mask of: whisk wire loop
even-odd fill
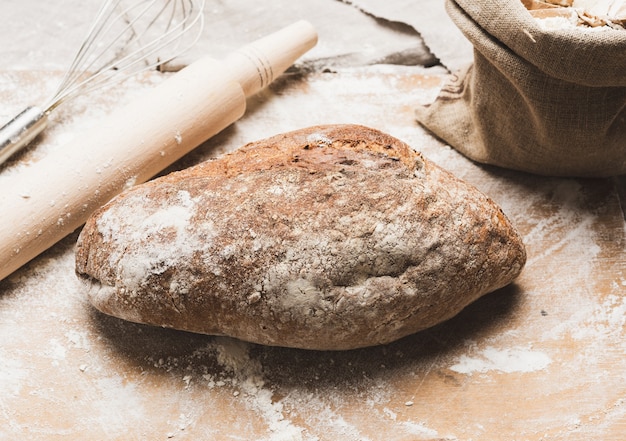
[[[90,48],[94,47],[94,43],[102,33],[102,29],[109,23],[113,14],[121,1],[113,2],[105,1],[101,6],[86,36],[79,47],[77,52],[72,61],[56,91],[50,101],[52,103],[60,99],[64,91],[68,91],[72,84],[76,84],[78,78],[96,62],[97,58],[92,56],[93,60],[90,64],[79,69],[89,53]],[[55,107],[61,103],[61,99],[54,106]],[[52,111],[52,106],[45,106],[50,108]]]
[[[42,106],[29,106],[0,129],[0,165],[26,145],[45,128],[49,113],[68,99],[123,80],[133,75],[166,63],[194,45],[200,37],[204,23],[203,18],[204,0],[105,0],[99,10],[96,17],[53,96]]]
[[[68,99],[80,93],[87,93],[111,82],[125,79],[134,74],[153,68],[170,61],[198,41],[203,27],[203,9],[204,1],[184,0],[145,0],[124,6],[122,0],[117,0],[104,3],[59,87],[44,109],[49,112]],[[182,37],[190,34],[191,38],[186,42]]]

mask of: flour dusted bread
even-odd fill
[[[76,259],[77,274],[84,280],[91,303],[100,311],[126,320],[207,334],[226,335],[261,344],[325,350],[347,349],[387,343],[449,319],[482,295],[511,283],[521,271],[527,257],[520,238],[499,207],[482,193],[432,163],[395,138],[364,126],[333,125],[307,128],[251,143],[228,155],[132,188],[111,201],[88,220],[79,238]]]

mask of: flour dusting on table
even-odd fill
[[[0,439],[180,439],[341,440],[474,439],[506,440],[512,438],[538,441],[547,432],[557,441],[572,439],[609,439],[626,417],[626,323],[626,273],[623,217],[614,191],[606,181],[541,178],[477,167],[415,126],[412,107],[435,97],[442,75],[414,76],[409,67],[396,70],[376,66],[358,71],[309,75],[304,90],[287,82],[250,100],[254,112],[183,160],[190,164],[272,134],[317,123],[338,122],[361,123],[382,129],[423,151],[427,156],[492,196],[524,234],[530,262],[515,286],[493,294],[442,326],[385,347],[345,353],[315,353],[260,347],[231,339],[206,337],[130,324],[101,316],[88,306],[83,289],[73,273],[76,233],[0,283]],[[57,148],[82,127],[94,123],[125,89],[121,89],[82,117],[59,113],[67,125],[51,125],[44,141],[2,170],[1,175],[16,173],[50,148]],[[35,87],[31,78],[11,101],[13,111]],[[0,75],[0,94],[5,97],[18,74]]]
[[[449,368],[453,371],[464,374],[483,373],[494,371],[503,373],[526,372],[535,372],[546,368],[551,362],[550,358],[546,353],[525,348],[514,348],[500,349],[492,347],[487,347],[478,354],[474,356],[463,355]]]

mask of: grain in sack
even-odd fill
[[[417,120],[433,133],[463,154],[477,162],[544,175],[588,177],[605,177],[626,173],[626,31],[623,26],[626,21],[626,7],[622,2],[608,2],[607,11],[612,12],[614,17],[594,15],[592,9],[565,7],[571,0],[545,1],[527,0],[447,0],[446,7],[451,18],[474,46],[474,63],[466,69],[456,74],[444,85],[434,104],[417,108]],[[591,23],[575,23],[587,17]],[[569,14],[570,26],[562,20]]]

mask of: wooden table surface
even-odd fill
[[[482,298],[448,322],[388,345],[345,352],[319,352],[259,346],[223,337],[204,336],[128,323],[96,312],[86,301],[85,291],[73,273],[77,231],[0,283],[0,439],[62,440],[67,439],[148,440],[184,439],[203,440],[621,440],[626,432],[626,240],[624,178],[580,179],[542,177],[475,164],[428,134],[414,121],[414,107],[432,101],[448,73],[441,67],[369,65],[318,70],[302,69],[288,74],[249,101],[246,116],[169,168],[179,169],[235,149],[244,143],[285,131],[323,123],[359,123],[393,134],[492,197],[503,209],[524,237],[529,261],[516,283]],[[142,90],[163,80],[156,72],[128,82],[107,93],[81,97],[56,113],[48,130],[30,149],[0,169],[0,188],[11,176],[91,125]],[[20,110],[25,100],[44,97],[41,85],[59,81],[62,71],[0,71],[0,99],[5,117]]]

